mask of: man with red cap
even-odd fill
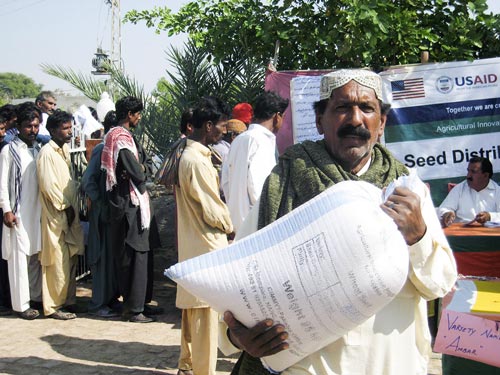
[[[253,116],[253,109],[252,107],[249,103],[243,102],[235,105],[232,111],[232,116],[231,114],[232,119],[240,120],[240,121],[244,122],[247,127],[251,123]]]
[[[255,101],[255,113],[253,121],[247,131],[237,137],[232,143],[228,154],[222,166],[221,184],[228,207],[231,214],[231,218],[236,232],[248,213],[259,197],[265,180],[275,165],[277,156],[276,135],[283,123],[283,115],[288,105],[289,101],[270,91],[266,91],[257,97]]]

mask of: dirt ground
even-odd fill
[[[28,321],[12,316],[0,317],[0,374],[13,374],[17,375],[34,374],[74,375],[85,374],[101,375],[122,374],[176,374],[180,339],[180,311],[175,308],[176,285],[163,275],[163,270],[176,263],[174,218],[175,208],[173,197],[161,189],[154,189],[152,196],[159,227],[162,247],[155,252],[155,264],[154,303],[164,308],[166,313],[158,316],[157,322],[146,324],[123,322],[118,318],[103,320],[84,313],[74,320],[62,321],[46,318],[40,318],[33,321]],[[78,282],[78,305],[85,306],[91,296],[91,279]],[[228,375],[237,358],[228,358],[219,353],[217,368],[218,375]],[[429,374],[441,375],[440,356],[435,353],[429,369]]]
[[[167,195],[163,189],[154,189],[152,196],[159,227],[162,247],[155,251],[155,275],[153,303],[165,308],[165,313],[158,316],[156,322],[145,324],[123,322],[118,318],[104,320],[85,313],[80,314],[76,320],[60,321],[43,317],[29,322],[13,315],[0,317],[0,374],[14,374],[18,375],[33,374],[39,375],[50,374],[58,375],[85,374],[176,374],[180,339],[180,311],[175,308],[176,285],[163,275],[163,270],[176,263],[174,218],[175,208],[173,196]],[[91,278],[78,282],[77,304],[85,307],[91,295]],[[225,358],[221,353],[217,366],[218,374],[228,374],[236,358]]]

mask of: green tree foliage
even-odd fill
[[[156,122],[156,129],[149,129],[155,134],[154,138],[159,150],[162,154],[167,150],[171,143],[179,137],[179,127],[181,114],[186,108],[194,106],[201,97],[208,95],[216,96],[226,101],[231,106],[243,101],[252,102],[257,95],[264,89],[264,67],[242,54],[217,62],[212,61],[212,55],[207,48],[197,45],[190,39],[181,49],[173,48],[167,53],[168,61],[174,69],[166,72],[167,77],[158,82],[156,90],[153,94],[155,105],[158,116],[163,118],[163,122]]]
[[[187,3],[175,14],[168,8],[157,7],[151,10],[132,10],[124,18],[133,23],[143,21],[158,32],[167,31],[169,35],[185,32],[199,45],[209,46],[216,60],[224,60],[237,51],[242,51],[263,64],[274,55],[276,40],[280,43],[279,69],[316,69],[371,66],[376,69],[391,65],[418,63],[421,50],[428,50],[432,61],[470,60],[497,56],[500,45],[500,17],[487,12],[487,0],[248,0],[198,0]]]
[[[264,87],[264,67],[242,53],[230,56],[217,62],[213,61],[211,51],[203,46],[197,46],[194,41],[190,40],[180,49],[172,48],[168,54],[168,61],[174,67],[174,71],[167,71],[167,76],[170,82],[168,91],[174,98],[181,108],[186,108],[195,104],[202,96],[211,95],[216,96],[226,101],[231,105],[244,101],[252,101]]]
[[[0,88],[1,96],[5,98],[15,99],[22,98],[33,98],[37,96],[42,89],[42,85],[35,83],[33,79],[23,74],[13,73],[0,73]]]

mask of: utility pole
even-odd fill
[[[111,42],[111,58],[112,62],[119,71],[122,71],[121,46],[121,28],[120,5],[120,0],[110,0],[111,4],[112,14],[112,19]]]
[[[105,3],[111,7],[112,18],[111,33],[111,56],[109,57],[107,53],[99,46],[92,61],[92,65],[96,70],[92,72],[92,74],[99,75],[107,75],[111,74],[107,65],[112,64],[114,68],[121,72],[123,67],[121,56],[121,29],[120,6],[120,0],[105,0]],[[112,76],[108,84],[113,92]]]

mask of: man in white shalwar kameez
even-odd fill
[[[12,308],[21,318],[30,320],[39,317],[39,312],[30,307],[30,299],[35,302],[41,303],[42,293],[41,267],[38,258],[38,253],[41,249],[40,220],[41,206],[38,194],[38,185],[36,169],[36,156],[40,148],[36,141],[41,117],[41,112],[32,102],[27,102],[20,105],[18,112],[18,128],[19,134],[7,145],[3,148],[0,157],[0,205],[4,213],[3,220],[2,255],[8,262],[8,268]]]
[[[417,177],[415,192],[407,188],[397,187],[380,208],[394,221],[408,246],[409,270],[405,285],[389,304],[334,342],[310,354],[281,372],[282,375],[428,375],[427,366],[431,352],[431,338],[427,321],[427,301],[443,297],[453,288],[457,275],[455,260],[441,228],[428,189]],[[364,69],[334,71],[322,77],[319,93],[320,100],[314,103],[317,129],[325,138],[316,142],[306,141],[289,147],[281,156],[278,164],[266,181],[260,199],[245,220],[235,240],[267,225],[318,195],[329,187],[347,180],[368,182],[382,189],[397,177],[409,175],[410,171],[377,141],[383,134],[390,106],[383,102],[381,77],[375,73]],[[245,350],[232,371],[232,375],[260,375],[269,374],[258,359],[288,349],[286,326],[268,318],[247,329],[229,311],[224,314],[225,325],[220,326],[219,346],[226,356],[239,349]],[[343,225],[349,225],[348,221],[337,224],[339,231]],[[356,215],[366,215],[361,211]]]
[[[266,91],[256,98],[254,106],[254,119],[247,130],[235,139],[232,143],[228,154],[223,161],[221,177],[221,184],[234,227],[236,233],[253,206],[259,199],[265,180],[275,165],[278,152],[276,142],[276,135],[282,126],[284,113],[288,106],[289,101],[270,91]]]

